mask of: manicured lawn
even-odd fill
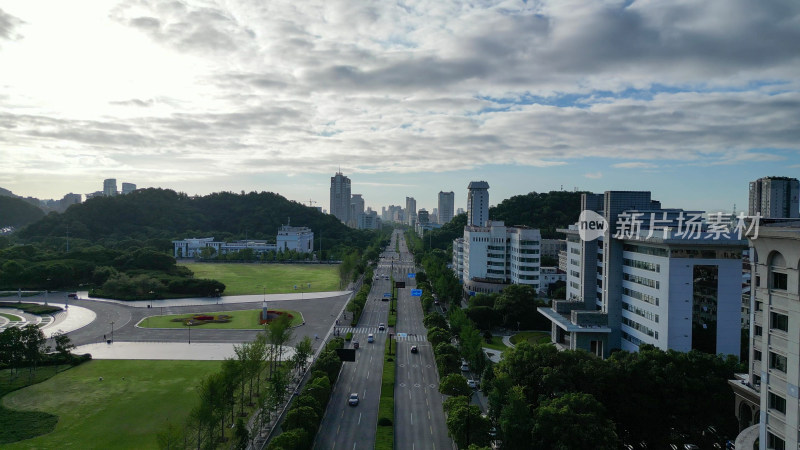
[[[215,316],[222,314],[232,316],[231,322],[225,323],[209,323],[191,327],[197,329],[259,329],[264,327],[258,323],[261,309],[255,309],[253,310],[231,311],[204,313],[200,314]],[[171,320],[177,318],[189,318],[194,314],[180,314],[176,315],[153,316],[143,319],[138,325],[144,328],[187,328],[182,322],[172,322]],[[302,324],[304,319],[301,312],[290,310],[279,310],[293,315],[292,326],[296,326]]]
[[[527,340],[531,345],[542,344],[549,344],[551,341],[549,333],[537,331],[531,331],[527,332],[521,332],[514,335],[510,338],[511,342],[515,345],[523,340]]]
[[[487,342],[485,339],[481,342],[483,347],[488,348],[502,352],[509,348],[504,344],[501,336],[492,336],[491,342]]]
[[[0,401],[0,444],[5,444],[31,438],[51,432],[55,427],[58,421],[58,417],[49,413],[37,411],[18,411],[5,408]],[[69,369],[71,365],[40,367],[31,377],[27,369],[20,370],[14,378],[10,377],[11,370],[0,370],[0,398],[6,394],[15,390],[44,381],[62,371]]]
[[[0,313],[0,317],[3,317],[13,322],[21,321],[23,319],[20,317],[15,315],[3,313]]]
[[[179,263],[194,272],[196,278],[214,279],[227,285],[223,295],[239,295],[260,294],[264,293],[264,285],[268,294],[282,293],[300,293],[302,288],[302,292],[322,292],[339,290],[339,282],[338,265],[292,264],[207,263]],[[307,287],[310,282],[312,287]],[[296,284],[297,290],[293,289]]]
[[[8,408],[43,411],[58,415],[58,424],[52,433],[14,444],[4,445],[4,449],[58,448],[63,449],[75,448],[136,449],[157,448],[156,435],[168,421],[182,427],[189,412],[199,401],[195,388],[203,377],[220,369],[221,361],[153,361],[95,360],[61,373],[41,383],[13,392],[2,399],[3,405]]]

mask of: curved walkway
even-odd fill
[[[152,300],[123,301],[110,299],[90,297],[87,291],[79,291],[77,294],[79,299],[118,304],[131,307],[142,308],[146,308],[151,305],[155,307],[193,306],[223,304],[256,303],[262,303],[266,298],[267,302],[274,301],[282,301],[303,300],[320,299],[336,297],[350,293],[350,291],[334,291],[299,293],[271,294],[266,295],[261,294],[214,297],[201,297],[174,299]]]

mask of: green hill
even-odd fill
[[[0,196],[0,228],[9,226],[14,227],[20,227],[35,222],[45,216],[44,212],[39,208],[20,198],[5,196]]]
[[[555,230],[559,228],[564,228],[577,222],[580,214],[581,192],[552,191],[548,193],[539,193],[533,192],[523,195],[514,196],[505,200],[496,206],[489,209],[489,217],[493,220],[502,220],[507,226],[522,225],[540,229],[543,238],[557,238],[562,237]]]

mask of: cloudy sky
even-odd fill
[[[381,1],[343,0],[112,1],[4,0],[0,8],[0,186],[18,194],[49,198],[101,190],[103,178],[200,194],[218,191],[274,191],[296,201],[311,200],[328,209],[330,177],[340,168],[371,207],[404,203],[405,196],[416,196],[419,207],[434,208],[438,191],[456,191],[456,207],[466,207],[466,187],[470,180],[488,180],[492,203],[529,191],[647,189],[666,206],[718,210],[746,206],[748,180],[771,175],[800,176],[800,1],[723,0]]]

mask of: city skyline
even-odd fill
[[[0,10],[0,128],[0,186],[23,196],[57,199],[70,192],[89,194],[106,178],[134,180],[139,188],[161,187],[198,195],[221,191],[272,191],[299,202],[313,201],[327,210],[329,177],[341,168],[374,211],[413,196],[420,206],[432,211],[439,191],[455,191],[455,208],[465,208],[468,182],[485,179],[492,187],[492,205],[514,195],[555,190],[651,190],[665,205],[712,211],[747,210],[748,182],[767,176],[799,176],[797,125],[800,121],[800,32],[795,25],[800,5],[791,2],[721,1],[702,2],[490,2],[473,5],[442,1],[419,5],[333,2],[208,3],[86,2],[78,9],[59,1],[42,5],[10,0]]]

